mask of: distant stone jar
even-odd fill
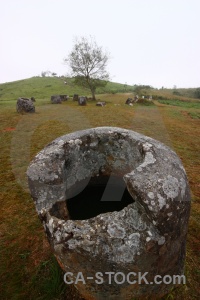
[[[51,98],[51,103],[54,104],[61,104],[62,102],[60,95],[52,95]]]
[[[78,101],[79,97],[79,95],[78,94],[74,94],[73,97],[73,101]]]
[[[68,95],[60,95],[61,101],[66,101],[70,98],[69,97]]]
[[[128,98],[125,103],[125,104],[129,105],[133,103],[133,99],[132,98]]]
[[[22,98],[18,98],[16,105],[16,109],[18,113],[22,113],[25,112],[30,113],[34,113],[35,111],[35,107],[32,100],[28,98],[20,97]]]
[[[68,134],[58,138],[48,145],[40,152],[36,156],[29,166],[27,172],[30,191],[35,203],[37,211],[54,254],[65,272],[70,272],[74,274],[69,280],[75,282],[77,275],[80,271],[86,283],[79,280],[75,286],[86,299],[130,300],[134,298],[148,296],[157,299],[169,292],[173,285],[161,283],[156,285],[153,280],[157,274],[160,278],[183,274],[185,254],[186,239],[190,209],[190,192],[185,171],[180,160],[174,151],[158,141],[132,131],[114,127],[99,127]],[[102,276],[103,282],[99,279]]]
[[[86,106],[87,104],[87,98],[82,96],[81,95],[78,99],[78,104],[81,106]]]

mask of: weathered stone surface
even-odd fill
[[[66,101],[70,98],[69,97],[68,95],[60,95],[61,101]]]
[[[51,102],[54,104],[61,104],[62,103],[60,95],[52,95],[51,98]]]
[[[180,160],[172,150],[158,141],[132,131],[113,127],[100,127],[68,134],[56,139],[42,150],[31,163],[27,171],[30,190],[35,203],[38,214],[42,222],[50,244],[54,253],[63,269],[76,275],[81,271],[86,281],[86,285],[79,281],[76,286],[82,295],[87,299],[106,299],[121,300],[148,295],[157,298],[171,290],[172,284],[130,284],[127,280],[122,284],[118,284],[112,279],[112,284],[108,283],[108,276],[104,272],[123,272],[125,275],[135,271],[136,276],[131,276],[130,280],[138,279],[138,274],[148,273],[145,277],[148,282],[154,282],[154,275],[179,275],[184,273],[185,246],[190,208],[190,192],[185,171]],[[95,272],[103,272],[104,284],[95,283]],[[100,196],[99,190],[105,188],[104,192]],[[86,279],[93,276],[94,280]]]
[[[106,104],[106,102],[100,102],[100,101],[96,103],[96,106],[105,106]]]
[[[137,102],[139,98],[139,96],[137,95],[135,96],[134,97],[134,102]]]
[[[78,104],[82,106],[88,105],[87,104],[87,97],[84,97],[82,96],[78,98]]]
[[[79,97],[79,95],[78,94],[74,94],[73,99],[74,101],[78,101]]]
[[[129,105],[133,103],[133,99],[132,98],[128,98],[125,103],[125,104]]]
[[[26,112],[30,113],[34,113],[35,111],[35,107],[31,99],[22,97],[17,99],[16,109],[18,113]]]

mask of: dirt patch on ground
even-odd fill
[[[16,130],[16,128],[9,127],[4,129],[3,128],[3,132],[8,132]]]

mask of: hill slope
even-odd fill
[[[69,78],[59,77],[33,77],[31,78],[17,81],[6,83],[0,84],[0,100],[16,100],[20,97],[27,97],[29,98],[33,96],[37,99],[48,99],[51,95],[62,94],[66,94],[70,96],[74,94],[89,96],[91,95],[89,89],[80,87],[74,84],[73,79]],[[108,83],[105,88],[101,88],[97,89],[97,93],[104,93],[129,92],[134,90],[134,86],[124,86],[124,84],[109,82]]]
[[[0,84],[0,101],[5,100],[16,100],[20,97],[28,97],[26,98],[35,97],[37,101],[37,99],[50,99],[51,95],[59,94],[60,95],[65,94],[72,97],[74,93],[75,94],[91,97],[91,93],[89,89],[81,87],[75,84],[73,78],[59,77],[41,77],[37,76],[39,77],[34,77],[17,81]],[[98,88],[95,94],[106,94],[125,93],[132,92],[139,95],[140,97],[145,96],[152,95],[154,99],[185,100],[195,98],[195,88],[181,89],[161,89],[159,90],[149,86],[145,86],[141,85],[140,86],[132,85],[132,86],[124,84],[112,82],[108,82],[104,88]]]

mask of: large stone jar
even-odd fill
[[[68,134],[58,138],[44,148],[31,162],[27,172],[30,190],[51,247],[58,261],[67,275],[65,279],[69,282],[73,282],[81,294],[87,299],[106,299],[121,300],[151,296],[156,299],[165,294],[171,289],[174,281],[169,284],[162,283],[162,278],[168,278],[170,283],[170,276],[182,275],[184,271],[184,265],[187,229],[190,209],[190,195],[188,183],[185,171],[180,160],[172,150],[158,141],[132,131],[113,127],[100,127]],[[158,280],[154,281],[156,275],[160,276]]]
[[[20,97],[22,98],[18,98],[16,105],[16,109],[18,113],[25,113],[23,112],[31,113],[35,113],[35,107],[33,103],[33,100],[32,100],[28,98]]]

